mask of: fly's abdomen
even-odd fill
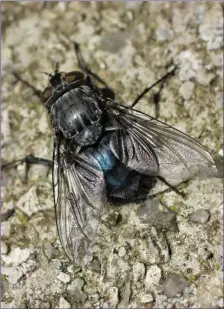
[[[140,174],[132,170],[126,166],[119,160],[117,158],[114,154],[110,148],[108,144],[107,139],[104,139],[97,148],[93,150],[92,154],[93,158],[97,161],[100,168],[104,174],[105,183],[107,188],[107,198],[116,198],[121,199],[131,198],[135,195],[139,188]]]
[[[105,145],[106,146],[96,148],[96,150],[94,150],[93,155],[94,159],[98,162],[99,165],[101,170],[105,173],[112,169],[116,164],[118,160],[117,159],[110,149]]]
[[[101,115],[102,113],[95,98],[89,94],[89,86],[82,86],[82,87],[68,91],[61,96],[52,107],[50,112],[53,122],[54,127],[60,131],[66,139],[74,140],[74,142],[82,146],[93,145],[100,137],[102,135],[103,129],[101,122]]]

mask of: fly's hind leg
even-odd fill
[[[108,86],[106,82],[95,73],[90,70],[83,57],[81,52],[79,44],[76,42],[74,42],[74,48],[78,64],[79,68],[86,74],[92,77],[97,81],[104,86],[101,90],[105,96],[111,99],[114,99],[115,97],[114,91]]]
[[[52,167],[52,163],[54,163],[50,160],[37,157],[35,157],[32,155],[27,155],[21,159],[10,162],[2,165],[1,168],[3,170],[10,169],[8,168],[13,168],[21,164],[25,164],[26,172],[25,170],[25,175],[26,183],[28,178],[28,173],[30,165],[36,164],[37,165],[44,165],[48,167]]]
[[[167,181],[166,180],[164,177],[160,176],[157,177],[157,178],[166,185],[173,191],[177,194],[183,198],[187,197],[185,196],[187,195],[183,192],[179,190],[178,189],[178,188],[172,185]]]

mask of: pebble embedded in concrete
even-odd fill
[[[64,283],[67,283],[71,281],[69,280],[71,280],[69,275],[62,272],[60,272],[57,277],[58,279]]]
[[[192,96],[194,88],[194,84],[190,81],[185,81],[187,82],[183,83],[179,90],[180,95],[186,100],[189,100]]]
[[[59,304],[59,308],[71,308],[71,305],[68,303],[70,302],[68,302],[62,297],[60,297]]]
[[[118,292],[119,292],[117,287],[110,287],[107,291],[107,295],[108,303],[110,308],[115,307],[116,307],[119,301],[119,299]]]
[[[45,241],[44,244],[44,252],[46,256],[49,259],[47,260],[51,260],[56,254],[57,251],[49,241]]]
[[[30,256],[34,251],[31,249],[25,248],[27,249],[21,249],[18,247],[14,248],[13,248],[7,256],[2,257],[3,260],[5,264],[10,265],[17,266],[28,260],[28,259]]]
[[[217,18],[216,16],[216,21],[214,22],[212,15],[206,19],[204,23],[202,23],[199,27],[199,35],[203,41],[204,40],[206,42],[208,50],[217,49],[223,46],[223,28],[221,20],[222,18],[220,13],[220,18]]]
[[[139,300],[139,305],[144,306],[144,308],[153,308],[149,305],[153,305],[153,303],[154,299],[151,293],[144,292],[140,292],[137,297],[138,302]]]
[[[175,64],[177,64],[179,68],[179,77],[181,81],[187,81],[196,76],[197,71],[201,66],[201,60],[199,60],[195,53],[189,50],[185,50],[187,51],[181,51],[174,59]]]
[[[126,32],[119,32],[117,33],[110,33],[106,35],[101,39],[99,47],[101,50],[108,51],[112,53],[116,53],[117,52],[125,46],[128,39],[130,35],[130,33]]]
[[[168,231],[176,231],[177,227],[176,218],[176,213],[172,211],[165,208],[159,201],[160,200],[148,200],[143,204],[139,206],[137,210],[137,214],[142,221],[152,226],[155,226],[159,228],[165,228],[170,230]]]
[[[169,298],[171,298],[176,296],[179,294],[183,294],[184,291],[188,284],[187,280],[181,275],[175,274],[169,273],[171,274],[168,274],[162,289],[163,289],[163,293]]]
[[[156,265],[152,265],[147,269],[145,281],[145,286],[146,290],[153,291],[154,291],[159,284],[161,277],[162,273],[160,268]]]
[[[9,221],[4,221],[6,222],[2,222],[1,225],[1,236],[4,237],[8,238],[10,236],[11,230],[11,225]]]
[[[203,224],[207,222],[208,222],[210,216],[209,212],[205,209],[200,209],[190,215],[189,217],[189,221],[196,223],[200,223]]]
[[[8,247],[6,243],[2,241],[1,242],[1,254],[5,254],[4,255],[8,253]]]
[[[14,284],[18,283],[18,282],[23,275],[23,272],[20,270],[14,267],[2,267],[1,269],[1,273],[6,276],[9,283]]]
[[[68,284],[67,290],[68,294],[74,297],[78,303],[79,302],[84,303],[87,297],[87,296],[82,290],[83,285],[84,287],[84,281],[80,278],[76,278],[69,286]]]
[[[120,247],[118,254],[120,257],[124,257],[126,254],[126,250],[124,246]]]
[[[196,75],[196,79],[200,84],[204,86],[208,86],[212,80],[215,76],[214,73],[209,73],[205,71],[205,70],[201,68],[201,69],[198,70]]]
[[[216,95],[216,106],[219,108],[223,108],[223,93],[222,92],[218,92]]]
[[[127,306],[129,303],[130,297],[132,292],[131,287],[131,283],[128,279],[127,282],[124,284],[122,292],[120,292],[120,301],[122,305],[123,306]]]
[[[41,191],[45,192],[50,184],[46,184],[46,182],[44,185],[40,183],[40,184],[32,186],[25,194],[21,196],[17,203],[17,207],[29,217],[38,212],[38,211],[42,211],[47,209],[52,208],[52,204],[50,203],[48,199],[42,199],[40,202],[39,196],[39,192]]]
[[[133,276],[134,282],[137,282],[143,279],[145,275],[145,266],[144,264],[140,262],[136,262],[133,266]]]
[[[164,28],[158,27],[160,28],[157,28],[156,32],[157,40],[161,42],[168,40],[171,40],[173,37],[173,30],[171,29]]]

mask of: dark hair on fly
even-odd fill
[[[55,66],[55,70],[54,75],[50,74],[49,77],[49,81],[53,88],[55,88],[60,84],[62,83],[61,73],[59,71],[59,66],[60,68],[59,62],[56,62]]]
[[[53,88],[55,88],[60,84],[62,83],[62,77],[60,72],[59,71],[60,66],[59,62],[56,62],[55,67],[54,74],[49,73],[45,72],[42,72],[47,75],[48,75],[49,81],[49,82]]]

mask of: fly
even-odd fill
[[[78,44],[75,42],[74,46],[81,71],[61,72],[57,64],[54,74],[49,74],[49,84],[42,92],[23,80],[17,73],[16,78],[32,88],[37,96],[41,98],[51,121],[54,136],[53,161],[29,156],[12,164],[23,162],[52,165],[52,175],[54,202],[58,234],[62,245],[68,257],[75,262],[81,260],[91,250],[99,223],[103,207],[106,202],[124,203],[146,199],[149,192],[158,178],[179,192],[176,188],[171,186],[167,180],[174,179],[188,179],[198,174],[214,175],[216,171],[215,163],[209,153],[200,143],[176,129],[133,108],[141,98],[159,83],[163,84],[166,78],[174,73],[175,69],[168,73],[158,81],[141,93],[130,107],[122,105],[115,100],[114,93],[100,77],[88,69],[82,57]],[[104,86],[102,88],[97,87],[91,78],[92,77]],[[13,165],[9,163],[1,167],[5,168]]]

